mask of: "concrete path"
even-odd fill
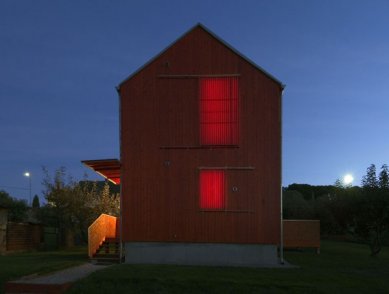
[[[63,293],[67,289],[76,281],[80,279],[84,278],[93,272],[106,268],[111,265],[99,265],[88,263],[79,266],[70,268],[42,276],[34,275],[27,276],[22,278],[18,280],[7,282],[5,286],[5,292],[8,293]]]

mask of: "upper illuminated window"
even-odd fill
[[[239,128],[238,124],[239,120],[238,110],[239,96],[238,77],[224,77],[222,78],[201,78],[199,81],[200,111],[200,145],[238,145],[239,135]]]

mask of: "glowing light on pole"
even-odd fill
[[[29,202],[30,206],[32,206],[31,193],[32,195],[31,182],[31,176],[30,172],[26,172],[25,171],[24,176],[29,178]]]

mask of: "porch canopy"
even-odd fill
[[[120,184],[120,161],[117,159],[102,159],[98,160],[85,160],[81,161],[84,165],[92,169],[97,173],[107,179],[113,183],[117,185]]]

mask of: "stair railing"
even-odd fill
[[[88,228],[88,254],[91,259],[101,244],[105,241],[106,238],[117,238],[119,233],[117,229],[118,218],[116,217],[105,214],[101,214]]]

